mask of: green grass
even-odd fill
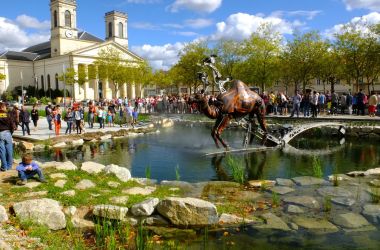
[[[320,159],[315,156],[314,155],[312,164],[313,170],[313,176],[317,178],[322,178],[323,176],[322,166],[321,163]]]
[[[245,167],[243,166],[243,162],[237,158],[230,155],[229,154],[226,158],[226,161],[227,165],[231,171],[232,175],[232,179],[236,182],[243,184],[246,182],[246,178]]]
[[[180,176],[181,178],[179,171],[179,166],[178,163],[176,167],[175,168],[175,173],[177,182],[178,181],[180,181]]]

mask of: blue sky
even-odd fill
[[[166,69],[176,62],[178,52],[186,42],[190,42],[196,39],[205,38],[216,40],[222,38],[231,38],[239,41],[247,37],[256,30],[260,23],[269,22],[287,38],[296,30],[301,31],[318,30],[326,37],[339,30],[340,25],[353,21],[375,23],[380,21],[380,0],[218,0],[77,0],[77,25],[79,29],[87,31],[101,38],[105,36],[104,14],[111,10],[119,10],[127,13],[129,18],[128,23],[129,46],[131,50],[148,59],[155,68],[162,68]],[[9,49],[18,50],[49,39],[50,17],[49,0],[13,0],[2,2],[2,10],[0,14],[0,51]]]

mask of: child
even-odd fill
[[[112,127],[111,126],[113,122],[113,118],[112,120],[113,117],[111,111],[108,111],[107,117],[108,123],[108,127]]]
[[[133,125],[136,125],[137,123],[138,115],[138,111],[136,107],[132,113],[133,121]]]
[[[37,174],[40,182],[46,182],[42,172],[39,167],[34,161],[33,163],[33,158],[31,154],[27,154],[22,157],[22,161],[16,168],[17,172],[18,170],[18,175],[21,180],[21,185],[25,185],[27,183],[27,179],[31,178]]]

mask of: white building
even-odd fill
[[[131,64],[144,61],[140,57],[128,50],[127,19],[127,14],[117,11],[112,11],[105,14],[105,41],[84,31],[79,32],[77,28],[76,13],[77,5],[76,0],[50,0],[51,24],[51,37],[49,41],[29,47],[20,52],[12,51],[6,51],[0,55],[0,73],[5,74],[7,79],[0,81],[0,95],[5,91],[11,91],[18,86],[34,86],[45,91],[49,89],[58,89],[63,90],[64,86],[64,82],[59,80],[57,76],[62,75],[64,68],[74,68],[77,73],[79,67],[84,66],[87,71],[93,69],[93,63],[97,58],[99,51],[103,49],[112,48],[120,52],[122,59]],[[67,89],[76,100],[87,99],[96,99],[103,98],[110,99],[114,97],[127,97],[132,98],[142,95],[142,88],[140,84],[128,84],[124,83],[119,89],[118,93],[114,93],[112,85],[107,79],[91,79],[81,86],[75,83],[74,88],[67,85]],[[75,93],[71,93],[73,88]]]

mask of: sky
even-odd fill
[[[360,25],[367,23],[380,23],[380,0],[77,0],[77,28],[88,32],[100,38],[105,39],[105,27],[104,14],[109,11],[116,10],[128,13],[128,27],[129,49],[148,60],[155,69],[168,69],[177,62],[179,52],[185,44],[200,39],[207,39],[213,41],[223,38],[232,39],[239,41],[249,37],[263,23],[268,22],[287,39],[295,32],[306,32],[317,29],[326,38],[332,38],[334,33],[339,31],[343,24],[354,22]],[[32,45],[47,41],[50,37],[50,17],[49,0],[2,0],[0,15],[0,51],[13,50],[17,51]]]

